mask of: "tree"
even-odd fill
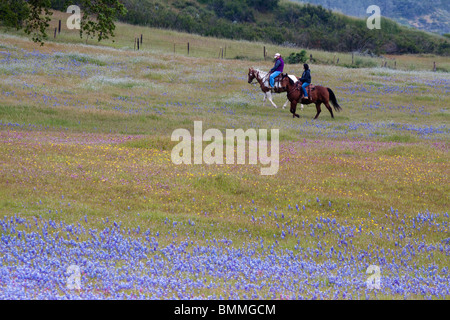
[[[287,63],[290,64],[295,64],[304,63],[307,61],[306,52],[305,50],[301,50],[301,52],[293,53],[290,54],[287,59]]]
[[[96,34],[99,42],[104,39],[109,39],[109,36],[114,37],[115,24],[114,21],[119,17],[117,16],[126,14],[126,10],[123,4],[118,0],[81,0],[81,8],[83,12],[83,15],[80,26],[80,37],[83,37],[83,33],[87,34],[87,38],[94,38]]]
[[[29,15],[24,23],[26,24],[25,31],[28,34],[33,34],[32,39],[34,42],[38,42],[42,45],[44,44],[44,40],[47,39],[46,29],[49,27],[49,22],[51,19],[52,12],[50,12],[50,0],[27,0],[30,8]]]
[[[270,11],[275,9],[278,6],[279,0],[247,0],[248,5],[254,8],[259,11],[264,12]]]
[[[26,4],[25,0],[2,0],[0,3],[0,23],[7,27],[15,28],[19,29],[23,27],[24,21],[24,17],[27,17],[29,14],[29,8]]]
[[[46,30],[49,26],[48,22],[52,19],[49,17],[53,14],[49,11],[50,5],[50,0],[3,0],[0,6],[0,24],[8,27],[12,27],[18,30],[24,28],[27,34],[32,34],[33,41],[40,42],[42,46],[44,41],[47,37]]]
[[[24,30],[27,34],[32,34],[32,40],[43,45],[45,40],[48,39],[47,30],[52,13],[50,9],[52,5],[52,0],[3,0],[0,4],[0,25]],[[80,26],[80,37],[86,34],[88,39],[97,36],[98,41],[114,36],[115,25],[114,22],[118,16],[126,13],[126,10],[120,0],[79,0],[74,2],[80,5],[83,15]]]

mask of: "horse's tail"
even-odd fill
[[[331,101],[334,108],[337,112],[341,111],[342,109],[338,103],[335,95],[333,91],[329,88],[327,88],[328,92],[329,92],[330,100]]]

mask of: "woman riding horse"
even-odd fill
[[[309,99],[306,89],[306,87],[310,85],[311,83],[311,77],[310,70],[308,64],[305,63],[304,66],[304,71],[301,78],[298,80],[302,82],[302,87],[304,95],[304,99]]]
[[[287,96],[291,104],[290,110],[294,117],[300,117],[296,112],[296,108],[298,103],[308,104],[315,103],[317,111],[315,118],[316,120],[321,112],[320,106],[323,102],[331,114],[331,117],[334,118],[333,112],[331,107],[328,101],[331,101],[336,112],[342,110],[336,99],[335,95],[331,89],[321,86],[315,86],[315,88],[311,90],[311,94],[308,100],[302,99],[303,93],[303,89],[299,82],[295,82],[289,77],[283,74],[282,79],[280,83],[282,87],[285,87],[288,93]]]

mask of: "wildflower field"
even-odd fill
[[[449,171],[450,73],[372,68],[350,69],[337,66],[310,64],[314,84],[332,88],[343,110],[332,119],[324,107],[318,120],[312,121],[316,108],[310,105],[300,112],[300,119],[293,119],[288,110],[263,106],[260,88],[247,83],[248,67],[270,70],[272,62],[192,57],[153,48],[137,51],[114,44],[102,46],[58,40],[39,47],[26,38],[8,33],[0,33],[0,299],[450,299]],[[203,121],[204,129],[260,128],[280,130],[280,170],[275,176],[261,176],[259,165],[176,165],[171,162],[172,132],[179,127],[192,130],[194,121]],[[380,289],[367,288],[367,268],[372,265],[380,267]],[[67,283],[73,264],[81,270],[81,289],[69,289]],[[301,65],[287,65],[285,71],[301,76]],[[274,98],[279,107],[285,102],[286,94]],[[439,57],[444,65],[450,59]],[[241,43],[228,41],[237,48]]]

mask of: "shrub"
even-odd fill
[[[291,53],[287,59],[287,63],[292,64],[306,63],[307,59],[305,50],[301,50],[301,52],[295,53]]]

